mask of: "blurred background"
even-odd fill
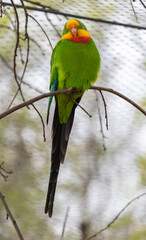
[[[4,161],[5,169],[13,171],[6,182],[0,176],[0,188],[22,232],[25,239],[47,240],[60,239],[67,210],[69,208],[67,221],[65,230],[64,239],[77,240],[84,240],[111,222],[118,213],[127,203],[140,194],[146,192],[146,119],[144,115],[126,101],[110,93],[103,92],[107,106],[109,130],[106,129],[104,106],[100,93],[88,90],[82,99],[81,104],[93,117],[89,118],[81,109],[77,108],[73,127],[64,164],[60,168],[53,216],[50,220],[44,213],[50,166],[51,142],[51,129],[54,107],[54,102],[51,109],[49,125],[45,127],[47,139],[44,143],[42,124],[39,116],[32,106],[28,109],[24,108],[0,120],[0,163]],[[28,65],[23,79],[22,88],[25,99],[27,100],[49,91],[50,73],[50,60],[52,49],[60,39],[64,25],[68,19],[76,17],[84,23],[97,46],[101,57],[101,68],[98,80],[94,85],[111,88],[124,94],[146,110],[146,7],[146,1],[132,1],[123,0],[119,1],[113,0],[109,1],[95,0],[63,0],[54,1],[44,0],[40,2],[36,1],[23,1],[28,8],[28,13],[36,19],[28,18],[28,33],[30,40]],[[0,22],[0,113],[4,112],[8,107],[18,88],[14,78],[13,67],[13,60],[16,41],[16,20],[14,10],[10,5],[11,1],[4,0],[3,13]],[[146,197],[144,196],[131,204],[122,214],[111,227],[94,239],[131,240],[146,240]],[[20,28],[20,38],[17,56],[17,75],[19,81],[22,76],[27,54],[27,38],[25,41],[25,11],[17,6]],[[18,239],[10,220],[6,220],[6,213],[0,201],[0,239]],[[46,123],[46,115],[48,100],[47,98],[34,103]],[[13,107],[23,101],[19,93],[13,103]],[[101,115],[104,135],[103,139],[99,117]],[[14,0],[14,3],[22,7],[22,2]],[[136,17],[132,8],[131,1],[136,12]],[[45,35],[38,23],[43,27]],[[46,9],[42,5],[49,6]]]

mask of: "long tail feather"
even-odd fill
[[[48,190],[45,208],[45,213],[48,213],[49,217],[51,217],[53,212],[53,204],[54,200],[57,181],[60,165],[61,161],[63,163],[65,156],[67,148],[69,137],[71,130],[74,118],[74,114],[76,106],[77,105],[74,105],[71,113],[67,123],[65,124],[60,124],[59,119],[58,112],[58,108],[57,103],[56,101],[56,106],[54,116],[52,130],[52,144],[51,163],[51,169],[49,181]],[[76,100],[79,102],[80,100],[80,98]]]

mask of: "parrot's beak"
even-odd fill
[[[72,33],[73,37],[76,37],[78,33],[77,28],[74,27],[70,29],[71,33]]]

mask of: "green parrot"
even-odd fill
[[[60,165],[64,160],[67,148],[69,138],[71,130],[73,123],[75,110],[77,106],[77,104],[71,100],[74,99],[78,104],[81,98],[86,90],[90,88],[92,83],[94,83],[97,79],[100,67],[100,56],[96,46],[84,24],[78,20],[72,19],[65,24],[62,37],[60,41],[57,44],[53,51],[51,59],[51,72],[50,91],[72,88],[80,89],[80,93],[74,92],[68,93],[69,97],[66,95],[62,94],[55,96],[55,103],[56,103],[54,116],[52,130],[52,141],[51,164],[51,169],[49,181],[48,190],[45,208],[45,213],[48,213],[49,217],[51,217],[53,212],[53,204],[54,200],[57,181]],[[48,107],[47,120],[48,124],[49,113],[52,100],[52,95],[49,99]]]

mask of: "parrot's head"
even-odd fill
[[[63,34],[61,39],[64,39],[69,40],[75,42],[85,42],[90,40],[91,38],[89,32],[88,32],[86,27],[83,23],[78,20],[74,19],[70,19],[65,25],[64,27]]]

